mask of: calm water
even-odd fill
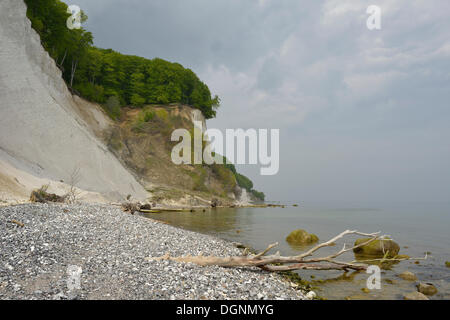
[[[321,241],[328,240],[344,230],[353,229],[368,233],[379,231],[392,236],[401,248],[400,253],[415,257],[423,257],[425,252],[432,252],[428,259],[417,264],[412,261],[401,262],[388,270],[382,271],[382,290],[373,290],[367,294],[360,290],[366,286],[367,274],[360,272],[345,273],[341,271],[299,271],[300,275],[317,287],[316,291],[327,299],[343,299],[347,297],[354,299],[402,299],[404,293],[415,291],[415,283],[402,280],[395,275],[406,270],[414,272],[422,282],[432,282],[440,292],[431,299],[450,299],[450,268],[445,267],[445,261],[450,261],[450,204],[444,205],[431,205],[397,206],[367,208],[350,206],[338,207],[312,205],[288,206],[284,208],[260,208],[212,209],[205,212],[168,213],[150,214],[149,217],[167,222],[172,225],[199,232],[214,235],[227,240],[243,243],[261,251],[270,243],[279,242],[279,251],[284,255],[293,255],[306,248],[292,248],[284,239],[294,229],[304,229],[319,236]],[[338,247],[322,248],[318,253],[330,253],[340,249],[344,242],[340,242]],[[349,261],[354,259],[353,253],[349,253],[339,259]],[[355,237],[346,238],[347,244],[352,244]]]

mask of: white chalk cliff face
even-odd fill
[[[201,123],[201,127],[203,134],[207,129],[206,120],[201,111],[197,109],[193,109],[191,115],[191,119],[194,125],[196,125],[196,121],[197,122]]]
[[[239,205],[247,205],[252,204],[252,200],[249,195],[246,189],[242,188],[240,188],[241,193],[236,202]]]
[[[239,190],[238,195],[236,200],[236,195],[232,193],[228,195],[228,196],[236,201],[233,202],[237,205],[249,205],[253,203],[253,201],[248,193],[246,189],[238,187]],[[200,122],[202,126],[202,130],[204,134],[207,129],[206,120],[201,111],[197,109],[193,109],[191,115],[191,119],[194,125],[196,125],[196,122]],[[208,140],[207,144],[211,143]]]
[[[0,0],[0,192],[8,192],[5,181],[13,180],[25,189],[35,187],[30,181],[42,181],[37,179],[46,179],[57,182],[61,180],[67,181],[75,168],[80,168],[80,180],[77,186],[84,190],[102,194],[106,199],[115,200],[130,194],[136,199],[143,200],[148,194],[137,181],[94,135],[93,131],[80,115],[80,98],[75,101],[61,77],[61,72],[41,45],[39,35],[31,28],[31,24],[26,15],[26,4],[21,0]],[[16,174],[29,177],[21,181],[17,176],[11,176],[11,168],[17,169]],[[81,107],[93,108],[92,104],[87,103]]]

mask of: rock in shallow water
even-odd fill
[[[392,240],[388,239],[383,239],[381,240],[375,240],[365,245],[353,249],[354,253],[359,255],[371,257],[376,257],[383,258],[386,253],[388,258],[393,258],[398,255],[400,248],[398,244]],[[356,240],[354,245],[357,246],[370,240],[370,238],[361,238]]]
[[[429,300],[429,298],[423,294],[419,292],[412,292],[405,295],[404,296],[404,300]]]
[[[430,283],[419,283],[417,286],[417,288],[419,292],[429,296],[431,296],[437,293],[438,291],[434,285]]]
[[[417,278],[415,274],[409,271],[406,271],[402,273],[397,276],[405,280],[410,281],[416,281],[417,279]]]
[[[313,291],[309,291],[306,295],[306,297],[307,299],[312,300],[317,297],[317,294]]]
[[[304,230],[300,229],[299,229],[290,233],[286,239],[287,242],[294,245],[306,245],[314,243],[318,241],[320,239],[314,234],[310,234]]]

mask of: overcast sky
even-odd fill
[[[252,178],[256,188],[265,192],[269,200],[318,202],[343,201],[359,203],[433,201],[450,201],[450,1],[446,0],[330,0],[326,1],[270,0],[75,0],[67,4],[77,4],[88,14],[89,20],[85,27],[95,35],[95,45],[149,58],[157,57],[178,62],[194,70],[223,101],[217,118],[208,122],[209,128],[280,128],[280,172],[274,176],[259,176],[259,166],[239,166],[240,170]],[[366,10],[369,5],[378,5],[382,11],[381,30],[368,31]]]

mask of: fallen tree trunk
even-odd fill
[[[279,252],[274,255],[265,255],[272,249],[278,245],[277,243],[268,246],[265,250],[258,254],[254,255],[233,256],[229,257],[203,256],[191,256],[171,257],[168,253],[164,256],[155,258],[147,258],[150,260],[169,260],[187,263],[193,263],[204,266],[215,265],[225,267],[258,267],[265,270],[272,271],[283,271],[303,269],[326,270],[365,270],[368,265],[357,263],[341,262],[334,259],[339,256],[358,247],[368,244],[378,239],[382,238],[379,232],[370,234],[363,233],[356,231],[347,230],[328,241],[317,245],[302,254],[295,256],[280,256]],[[356,246],[348,248],[345,246],[339,251],[331,255],[324,257],[306,259],[311,256],[318,250],[324,247],[333,246],[336,241],[350,234],[363,236],[371,238],[369,240]]]
[[[376,240],[388,238],[385,236],[380,236],[380,232],[368,234],[353,230],[347,230],[328,241],[321,243],[298,255],[294,256],[280,256],[279,251],[274,255],[265,255],[271,250],[279,244],[277,243],[270,245],[262,252],[254,255],[248,255],[247,249],[242,256],[216,257],[218,256],[191,256],[191,255],[176,257],[172,257],[168,254],[162,257],[150,258],[146,258],[149,260],[168,260],[185,263],[194,263],[203,266],[242,267],[257,267],[267,271],[272,271],[276,272],[280,271],[307,270],[342,270],[346,271],[353,270],[366,270],[368,265],[364,263],[352,261],[353,262],[345,262],[336,260],[336,258],[356,248],[364,246]],[[321,248],[334,246],[336,241],[348,235],[359,235],[370,238],[367,241],[347,248],[345,244],[342,249],[330,255],[316,258],[310,257]],[[384,262],[397,260],[399,259],[390,259],[382,258]],[[419,258],[410,258],[414,260]]]

